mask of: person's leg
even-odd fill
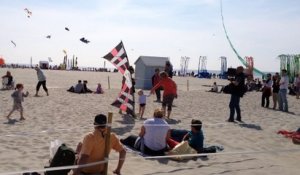
[[[167,97],[163,96],[162,106],[162,110],[165,118],[166,115],[166,109],[167,103],[166,102],[166,98]]]
[[[46,81],[43,81],[42,84],[43,88],[47,95],[48,97],[49,95],[48,90],[46,86]]]
[[[20,120],[25,120],[24,116],[23,115],[23,110],[20,110]]]
[[[39,81],[36,87],[36,92],[35,96],[38,96],[38,94],[40,87],[42,84],[43,83]]]
[[[273,103],[273,109],[276,109],[277,103],[277,98],[276,97],[277,93],[273,93],[272,95]]]
[[[238,96],[234,97],[236,98],[235,101],[235,107],[237,114],[237,120],[240,121],[241,121],[241,117],[240,102],[240,97]]]
[[[160,102],[161,100],[160,89],[159,88],[155,90],[157,101]]]
[[[266,96],[265,99],[266,97],[266,108],[269,108],[270,98],[270,96]]]
[[[283,96],[281,91],[283,90],[279,90],[278,99],[279,106],[279,110],[281,110],[282,112],[283,108]]]
[[[145,107],[144,105],[142,108],[141,106],[141,111],[140,118],[143,118]]]
[[[234,95],[231,95],[229,106],[230,110],[230,116],[228,120],[229,122],[233,122],[234,120],[235,109],[234,108]]]
[[[12,109],[8,115],[6,117],[9,121],[10,117],[15,110],[16,109]]]
[[[168,105],[167,115],[167,119],[170,119],[170,117],[172,110],[172,104],[170,105]]]
[[[283,111],[288,112],[288,107],[287,94],[287,90],[283,90],[282,94],[283,98],[282,96],[284,106]]]
[[[264,107],[265,105],[265,97],[264,93],[262,93],[261,102],[261,107]]]
[[[140,104],[139,107],[139,114],[141,118],[141,108],[142,108]]]

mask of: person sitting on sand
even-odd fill
[[[94,93],[97,94],[103,94],[104,92],[100,83],[99,82],[96,90]]]
[[[159,109],[154,110],[153,118],[151,119],[147,119],[144,123],[140,130],[139,137],[137,136],[132,135],[128,137],[125,139],[121,139],[121,142],[125,145],[129,146],[138,150],[147,155],[154,156],[159,156],[164,155],[167,150],[167,141],[170,137],[170,127],[168,123],[163,119],[163,113],[164,112]],[[138,139],[139,139],[141,140],[141,144],[137,146],[136,144]]]
[[[84,93],[84,88],[81,80],[78,80],[78,82],[75,86],[74,91],[76,93]]]
[[[84,93],[93,93],[93,91],[89,89],[88,89],[87,85],[88,81],[86,79],[85,81],[84,79],[83,84]]]
[[[10,71],[8,71],[7,70],[6,75],[2,76],[3,87],[6,89],[13,89],[14,87],[13,80],[13,76],[12,76]]]
[[[210,92],[216,92],[217,94],[218,90],[218,84],[217,86],[216,82],[214,82],[212,87],[211,90],[207,91]]]
[[[20,120],[25,120],[25,119],[23,115],[23,109],[22,102],[24,101],[24,97],[27,97],[29,94],[27,91],[24,95],[23,91],[24,87],[23,84],[17,84],[16,86],[16,90],[12,93],[11,97],[12,97],[14,101],[13,106],[13,108],[7,116],[6,118],[9,120],[10,120],[10,117],[12,113],[16,110],[18,110],[20,113]]]
[[[107,118],[104,114],[100,114],[94,117],[94,130],[92,133],[88,133],[84,138],[82,143],[81,141],[77,146],[76,152],[79,156],[77,161],[76,161],[78,165],[82,165],[99,161],[103,161],[105,159],[104,155],[105,145],[105,141]],[[113,172],[115,174],[120,175],[122,167],[125,161],[126,153],[124,148],[115,134],[111,132],[110,138],[110,142],[111,148],[118,152],[119,152],[119,161],[117,167]],[[97,165],[83,168],[73,169],[73,175],[93,175],[100,174],[104,173],[104,164],[99,164]]]
[[[180,143],[178,142],[180,141],[188,141],[190,147],[191,147],[197,151],[198,153],[202,153],[203,152],[204,134],[203,136],[202,126],[202,122],[199,120],[195,120],[194,118],[191,122],[191,131],[183,130],[171,130],[171,137],[172,138],[168,139],[168,146],[169,144],[170,148],[173,148]]]

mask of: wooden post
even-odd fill
[[[187,80],[187,91],[189,91],[189,80]]]
[[[108,89],[110,89],[110,77],[108,75]]]
[[[108,113],[108,117],[107,124],[108,124],[106,133],[105,142],[105,148],[104,157],[105,159],[109,159],[110,145],[111,128],[111,126],[113,114],[114,113],[110,112]],[[104,175],[107,175],[108,169],[108,164],[110,162],[105,163],[104,171]]]

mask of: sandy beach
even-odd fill
[[[131,134],[138,134],[143,121],[138,119],[134,120],[130,117],[124,117],[118,114],[118,109],[110,105],[117,96],[120,90],[122,76],[118,73],[63,71],[45,70],[50,96],[47,96],[41,87],[40,93],[41,97],[33,97],[37,80],[36,72],[32,69],[10,69],[16,83],[23,83],[26,89],[30,94],[23,104],[25,121],[8,123],[5,117],[11,109],[13,101],[10,96],[13,91],[0,91],[0,125],[0,173],[12,172],[21,170],[40,169],[47,165],[49,160],[49,142],[58,139],[75,149],[78,142],[82,140],[86,133],[93,130],[93,120],[95,114],[113,112],[113,130],[121,139]],[[222,145],[225,152],[234,152],[269,151],[300,149],[299,145],[293,144],[291,140],[275,133],[279,130],[295,130],[300,127],[300,101],[293,96],[288,96],[290,114],[260,107],[261,92],[249,92],[241,100],[242,117],[245,122],[244,126],[225,122],[229,115],[228,105],[230,96],[226,94],[207,93],[210,88],[202,85],[212,85],[215,80],[220,85],[228,84],[227,80],[211,79],[201,79],[189,77],[173,77],[178,86],[178,97],[175,101],[175,106],[169,122],[174,129],[189,129],[191,119],[200,119],[204,124],[203,129],[205,136],[205,144],[212,145]],[[166,159],[154,160],[147,160],[129,152],[122,171],[124,175],[152,175],[161,174],[188,175],[203,174],[207,175],[220,174],[266,175],[264,174],[283,175],[298,174],[300,170],[299,165],[300,150],[296,152],[285,152],[253,154],[219,155],[208,156],[207,160],[203,160],[178,162]],[[105,91],[104,95],[88,94],[73,94],[66,91],[69,87],[75,84],[79,80],[88,80],[88,88],[96,90],[97,83],[101,83]],[[151,118],[154,109],[160,107],[161,103],[154,103],[155,97],[154,95],[147,99],[145,118]],[[117,163],[116,161],[110,161],[109,168],[111,174]],[[19,112],[12,114],[12,119],[19,120]],[[110,156],[113,160],[119,156],[113,151]],[[8,69],[1,68],[0,75],[4,75]],[[111,89],[108,89],[107,79],[110,76]],[[186,84],[188,79],[190,87],[188,92]]]

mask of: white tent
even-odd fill
[[[155,71],[156,67],[157,68],[161,71],[163,71],[165,66],[166,61],[169,61],[169,58],[165,57],[144,56],[143,56],[141,56],[136,60],[135,65],[135,75],[136,83],[135,87],[138,89],[141,89],[148,90],[152,88],[152,76],[154,75]]]
[[[49,69],[49,62],[47,61],[39,61],[39,67],[42,69]]]

